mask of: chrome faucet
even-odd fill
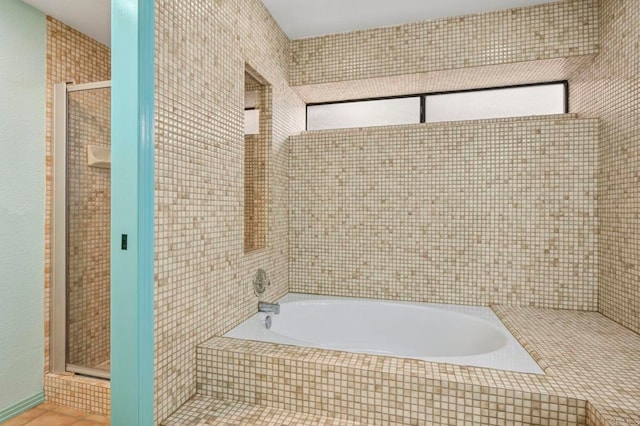
[[[259,302],[258,307],[259,312],[278,314],[280,313],[280,305],[277,303],[275,303]]]

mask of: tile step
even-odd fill
[[[324,416],[297,412],[260,405],[254,405],[236,401],[226,400],[218,400],[208,396],[196,395],[181,407],[162,423],[162,426],[207,425],[253,425],[257,426],[294,425],[354,426],[361,425],[361,423]]]

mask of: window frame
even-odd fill
[[[553,81],[512,85],[455,90],[432,92],[418,93],[403,95],[380,97],[376,97],[353,99],[313,103],[309,103],[305,105],[305,131],[309,131],[308,126],[309,107],[327,105],[333,105],[349,103],[372,101],[420,97],[420,120],[419,124],[426,124],[426,97],[431,96],[465,93],[500,90],[509,89],[531,87],[555,85],[563,85],[564,93],[564,114],[569,114],[569,84],[568,80]],[[314,131],[335,130],[344,128],[336,128],[334,129],[312,130]]]

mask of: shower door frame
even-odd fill
[[[103,370],[82,366],[67,363],[67,286],[68,282],[67,265],[67,158],[68,94],[73,92],[111,88],[111,81],[103,81],[81,84],[75,84],[71,82],[58,83],[54,85],[53,98],[53,191],[52,268],[52,280],[50,300],[50,337],[49,348],[51,372],[56,373],[73,372],[79,374],[105,379],[110,379],[110,373]]]

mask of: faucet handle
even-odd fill
[[[260,297],[265,291],[266,287],[270,285],[270,281],[265,270],[261,268],[257,270],[253,283],[253,286],[256,296]]]

